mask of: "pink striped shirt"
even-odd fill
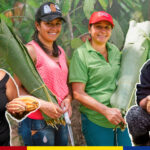
[[[68,71],[68,67],[67,66],[65,54],[63,49],[59,46],[61,53],[59,56],[59,63],[57,63],[48,56],[44,51],[36,42],[32,40],[32,41],[28,43],[28,45],[32,45],[34,48],[36,52],[36,68],[41,77],[46,85],[55,95],[57,99],[59,105],[60,105],[63,99],[68,95],[69,91],[67,84]],[[28,115],[29,118],[34,119],[43,119],[43,117],[40,111],[38,109],[37,111],[32,113],[33,114]]]

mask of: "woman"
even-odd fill
[[[10,129],[6,116],[6,105],[10,100],[11,102],[14,98],[18,97],[17,89],[15,84],[13,80],[5,70],[0,69],[0,98],[1,102],[0,107],[0,146],[10,146]],[[14,112],[18,112],[18,113],[22,111],[20,110],[23,110],[21,106],[25,105],[20,102],[17,103],[21,105],[16,106]]]
[[[44,100],[37,99],[40,103],[40,109],[30,115],[20,123],[19,131],[22,136],[25,145],[32,146],[30,145],[38,146],[42,146],[67,145],[68,141],[68,134],[67,127],[62,125],[58,125],[56,129],[52,127],[47,125],[40,111],[41,110],[50,117],[54,119],[61,117],[64,113],[64,112],[68,111],[71,117],[71,95],[69,94],[69,90],[67,85],[67,81],[68,71],[66,57],[63,49],[59,46],[57,46],[56,41],[61,31],[62,22],[65,21],[62,17],[61,11],[58,6],[51,2],[47,2],[40,6],[36,13],[35,18],[35,33],[32,41],[27,44],[26,46],[33,61],[41,77],[47,86],[55,95],[58,101],[59,105],[44,101]],[[15,77],[17,83],[19,87],[20,93],[22,95],[28,95],[28,94],[17,77]]]
[[[110,102],[110,98],[116,87],[116,81],[120,66],[120,60],[121,56],[118,48],[114,45],[108,42],[112,32],[113,26],[114,28],[113,20],[111,15],[103,11],[95,12],[90,17],[88,29],[91,36],[91,40],[87,41],[80,47],[75,51],[72,59],[70,65],[70,74],[69,79],[72,84],[73,95],[75,99],[81,103],[80,109],[81,113],[82,125],[82,130],[86,140],[88,146],[114,146],[114,138],[113,128],[121,122],[125,124],[125,120],[123,118],[119,109],[115,108],[111,108]],[[121,132],[118,127],[117,132],[118,145],[126,146],[131,144],[127,131]]]

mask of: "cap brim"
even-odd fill
[[[46,22],[51,21],[58,18],[59,19],[60,19],[65,22],[67,21],[61,16],[57,15],[48,15],[40,18],[41,20]]]
[[[114,23],[112,23],[109,19],[103,18],[101,19],[99,19],[92,22],[89,24],[94,24],[100,22],[101,21],[105,21],[109,22],[112,26],[113,27],[114,27]]]

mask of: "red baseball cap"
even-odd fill
[[[107,21],[111,23],[112,27],[114,27],[113,19],[112,16],[104,11],[97,11],[99,12],[94,12],[91,16],[89,22],[89,24],[93,24],[98,22],[101,21]]]

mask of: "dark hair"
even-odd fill
[[[35,26],[35,31],[32,37],[33,40],[37,42],[42,49],[48,54],[49,54],[49,51],[39,39],[38,36],[38,31]],[[51,55],[55,57],[58,57],[61,53],[61,52],[57,45],[56,41],[54,41],[53,44],[53,50]],[[40,24],[41,20],[37,20],[37,23]]]

